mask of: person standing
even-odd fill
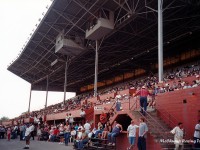
[[[28,123],[27,126],[25,133],[26,147],[25,145],[24,149],[29,149],[30,143],[30,141],[32,129],[31,125],[30,127]]]
[[[142,86],[142,88],[137,92],[136,93],[134,96],[134,97],[138,95],[140,96],[140,102],[141,112],[145,117],[145,113],[147,109],[147,96],[150,95],[151,95],[148,90],[147,88],[146,90],[146,86]]]
[[[68,146],[70,136],[71,128],[71,127],[67,121],[66,124],[64,127],[64,134],[65,146]]]
[[[74,121],[74,117],[70,114],[72,113],[69,113],[69,119],[68,119],[70,126],[73,126]]]
[[[174,138],[175,150],[183,150],[184,147],[183,142],[184,131],[183,127],[183,123],[179,122],[178,125],[171,130],[170,133],[174,134]]]
[[[35,128],[34,124],[31,124],[30,129],[31,127],[31,134],[32,140],[34,140],[35,132]]]
[[[69,122],[69,114],[67,113],[66,112],[65,123]]]
[[[200,120],[197,121],[199,122],[195,125],[194,138],[194,148],[196,149],[200,149]]]
[[[22,123],[20,126],[20,141],[24,140],[23,139],[23,133],[25,129],[25,127]]]
[[[131,146],[127,148],[127,150],[131,150],[135,145],[136,133],[136,129],[140,127],[134,123],[134,120],[132,120],[130,125],[128,126],[127,131],[127,135],[130,145]]]
[[[89,124],[87,119],[85,125],[84,123],[85,132],[88,134],[90,131],[91,127],[90,122]]]
[[[18,133],[17,135],[18,130],[18,126],[16,124],[14,127],[13,133],[13,137],[14,139],[17,138],[17,137]]]
[[[144,118],[140,118],[139,122],[140,120],[139,129],[139,134],[137,146],[138,146],[138,150],[146,150],[146,140],[148,129],[146,122],[145,124],[145,119]]]
[[[1,133],[2,131],[1,136],[3,140],[6,132],[5,126],[2,126]]]
[[[11,135],[11,128],[9,126],[7,129],[7,140],[10,141]]]
[[[82,120],[82,124],[84,124],[86,119],[86,113],[82,107],[80,114],[80,116]]]

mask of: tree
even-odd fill
[[[9,120],[9,118],[5,116],[4,116],[2,117],[1,117],[0,121],[4,121]]]

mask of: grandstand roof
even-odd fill
[[[114,11],[114,17],[115,27],[113,31],[103,38],[99,52],[99,73],[98,80],[100,81],[124,72],[138,68],[148,68],[150,63],[157,63],[157,13],[153,10],[157,10],[157,0],[83,0],[54,0],[48,11],[40,23],[18,58],[8,67],[8,70],[27,81],[33,84],[33,90],[46,90],[46,78],[49,74],[49,90],[54,91],[63,91],[64,77],[65,79],[64,72],[65,67],[63,62],[59,62],[54,66],[52,68],[51,63],[56,59],[67,60],[66,56],[55,52],[55,40],[59,33],[64,30],[65,36],[72,38],[79,37],[84,39],[84,44],[86,48],[82,53],[75,57],[70,57],[70,64],[68,70],[67,91],[79,91],[80,87],[94,82],[95,45],[95,41],[85,39],[86,26],[90,17],[97,17],[97,11],[102,9]],[[186,47],[186,41],[195,41],[199,36],[200,26],[200,7],[197,1],[190,2],[190,0],[173,0],[171,1],[164,1],[163,6],[164,10],[163,14],[164,28],[164,57],[168,56],[172,53],[178,52],[177,44]]]

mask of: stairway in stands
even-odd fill
[[[161,145],[162,149],[173,150],[174,150],[174,145],[173,141],[175,136],[169,133],[172,129],[161,119],[158,117],[156,109],[155,111],[148,112],[148,109],[146,115],[144,116],[137,110],[135,110],[131,112],[135,117],[139,119],[140,117],[144,117],[148,127],[150,135],[154,137],[155,142],[159,143]],[[187,149],[191,149],[192,145],[190,144],[184,144],[184,150]]]

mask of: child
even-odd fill
[[[42,135],[41,129],[42,128],[38,127],[37,132],[37,136],[38,136],[37,140],[40,141],[41,133]]]
[[[11,135],[11,129],[12,128],[8,127],[7,132],[7,140],[10,141]]]

